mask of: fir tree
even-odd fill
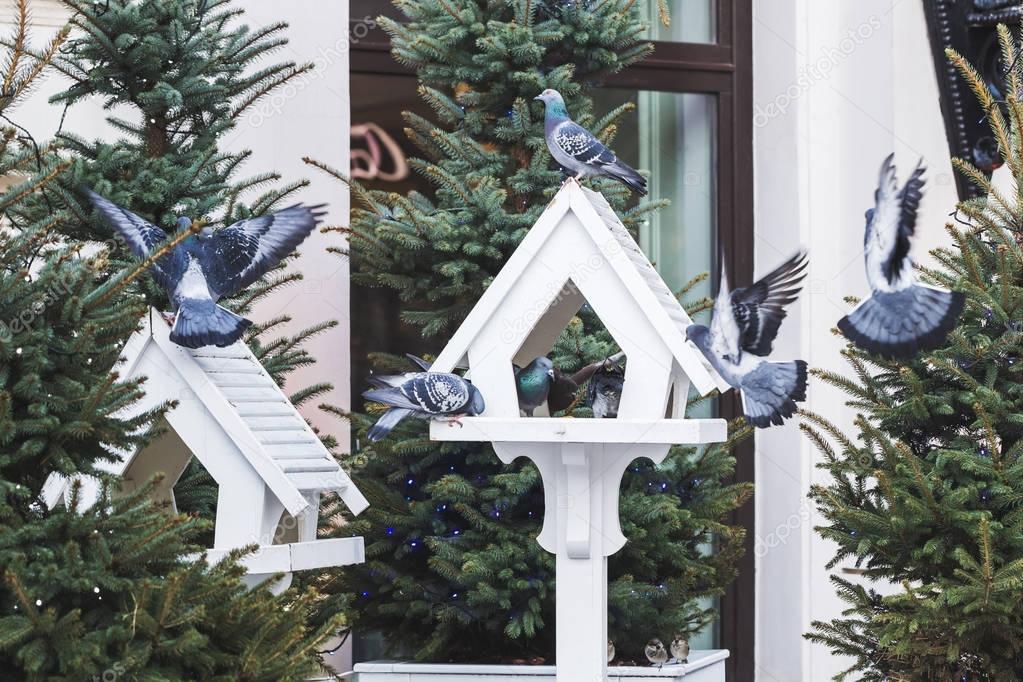
[[[595,117],[587,91],[601,79],[643,58],[652,48],[638,39],[644,28],[631,1],[539,2],[532,0],[402,0],[396,3],[408,22],[379,19],[392,38],[394,58],[417,71],[421,95],[437,115],[433,121],[406,112],[407,133],[422,153],[411,165],[437,187],[431,196],[368,191],[354,184],[350,234],[354,282],[367,286],[386,287],[399,293],[403,319],[422,330],[424,347],[436,349],[463,319],[563,181],[543,143],[543,107],[531,99],[548,87],[561,91],[574,118],[610,143],[630,104]],[[554,559],[535,543],[545,506],[539,474],[531,464],[502,465],[487,444],[431,443],[423,423],[407,419],[389,438],[358,451],[354,473],[375,504],[342,530],[367,537],[367,564],[329,577],[321,587],[352,605],[356,628],[381,631],[395,653],[423,660],[487,661],[553,657]],[[642,645],[651,637],[695,632],[712,620],[714,610],[697,605],[697,598],[719,595],[734,576],[744,531],[723,521],[749,495],[748,487],[722,484],[734,469],[729,447],[746,432],[735,428],[732,442],[704,449],[676,448],[660,468],[638,460],[624,481],[620,516],[629,545],[611,560],[610,604],[612,633],[622,657],[642,659]],[[595,316],[584,307],[551,353],[557,366],[568,373],[618,350]],[[630,205],[629,189],[609,179],[587,181],[607,196],[632,230],[660,203]],[[403,360],[379,355],[373,357],[381,371],[412,369]],[[357,439],[377,415],[355,417]]]
[[[72,22],[81,31],[63,32],[37,54],[27,48],[27,1],[18,2],[18,27],[3,61],[0,118],[10,125],[0,130],[0,174],[19,179],[0,194],[0,563],[0,679],[172,679],[303,680],[317,670],[317,653],[344,622],[337,615],[309,625],[316,592],[273,594],[264,589],[247,590],[240,578],[245,571],[232,559],[211,567],[199,555],[198,537],[210,527],[205,520],[174,515],[150,502],[148,488],[126,496],[110,494],[119,485],[98,468],[113,449],[143,445],[166,405],[126,421],[118,412],[141,398],[145,382],[120,382],[116,367],[120,349],[151,301],[141,264],[129,262],[121,246],[108,237],[74,194],[82,183],[93,185],[161,223],[180,202],[202,214],[237,195],[228,177],[241,160],[218,154],[214,135],[194,149],[183,140],[200,140],[202,130],[227,130],[221,119],[199,118],[196,112],[177,122],[174,105],[167,105],[167,119],[181,138],[170,137],[158,154],[144,125],[120,124],[133,135],[117,144],[85,143],[66,135],[49,145],[37,145],[10,110],[49,63],[56,61],[66,74],[107,74],[93,85],[112,102],[132,104],[149,114],[160,110],[137,85],[145,76],[130,76],[134,63],[145,69],[161,54],[182,55],[183,70],[198,74],[201,63],[219,87],[232,82],[228,72],[250,49],[273,47],[276,41],[236,32],[232,39],[217,39],[233,16],[223,2],[109,3],[108,8],[84,4]],[[105,483],[99,503],[86,509],[74,499],[50,510],[41,497],[44,480],[52,474],[97,474]],[[286,373],[289,361],[309,360],[287,339],[260,347],[276,377]],[[130,48],[129,26],[156,52],[140,51],[122,60],[120,81],[107,66]],[[170,52],[161,39],[190,41],[198,33],[218,46],[212,56],[196,45]],[[271,72],[250,93],[263,92],[275,77]],[[166,13],[179,17],[167,27],[154,23]],[[243,88],[224,101],[245,97]],[[81,81],[71,89],[84,97]],[[152,88],[166,94],[163,82]],[[267,197],[267,207],[282,192]]]
[[[808,414],[803,428],[826,459],[822,465],[835,480],[810,492],[827,522],[817,530],[839,547],[829,567],[855,564],[867,579],[891,582],[895,589],[884,594],[858,581],[832,576],[839,595],[849,606],[840,618],[815,624],[809,638],[853,659],[852,667],[835,679],[894,680],[1006,680],[1023,678],[1023,607],[1019,598],[1023,575],[1023,439],[1023,395],[1020,390],[1023,301],[1023,194],[997,192],[983,173],[968,162],[956,159],[953,165],[978,185],[989,198],[959,203],[956,222],[946,226],[954,245],[931,252],[940,267],[920,269],[932,283],[966,292],[968,302],[962,318],[944,346],[907,363],[889,362],[848,347],[844,353],[853,373],[817,372],[818,377],[848,393],[857,412],[855,439],[819,416]],[[1023,187],[1023,72],[1015,39],[1003,25],[999,29],[1007,97],[996,103],[980,74],[957,53],[948,56],[981,102],[1002,155],[1017,187]]]

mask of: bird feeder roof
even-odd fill
[[[123,377],[146,375],[146,402],[173,400],[199,400],[205,409],[203,413],[212,423],[199,424],[189,423],[184,427],[201,436],[205,429],[222,428],[236,448],[234,452],[217,453],[217,456],[236,457],[240,466],[247,462],[292,516],[300,513],[310,504],[302,492],[336,492],[355,515],[361,513],[370,504],[247,346],[240,341],[228,347],[185,348],[169,341],[170,326],[156,310],[142,320],[141,328],[126,342],[117,371]],[[128,452],[111,469],[111,473],[122,474],[138,453]],[[46,498],[58,499],[67,483],[66,479],[47,491]],[[190,440],[179,433],[187,444]]]
[[[494,313],[515,288],[522,284],[522,276],[532,261],[538,258],[557,258],[558,254],[546,253],[549,240],[573,213],[630,295],[697,390],[704,395],[721,386],[720,379],[697,348],[686,340],[686,328],[693,322],[602,194],[585,188],[570,179],[555,196],[487,289],[433,364],[433,371],[451,371],[466,360],[469,347],[494,319]],[[556,298],[549,312],[566,322],[578,309],[581,300],[578,296],[562,295]],[[547,352],[545,348],[531,347],[519,355],[523,359]]]

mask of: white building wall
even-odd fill
[[[943,227],[955,204],[955,190],[921,3],[886,0],[843,2],[757,0],[754,4],[754,45],[756,273],[765,273],[801,243],[809,249],[811,267],[804,295],[783,330],[777,357],[803,356],[812,367],[844,372],[846,366],[839,353],[845,344],[829,332],[849,308],[842,297],[868,294],[862,263],[864,212],[871,205],[882,158],[894,150],[901,177],[922,157],[928,168],[928,191],[921,210],[915,254],[920,257],[946,237]],[[813,620],[827,620],[839,615],[841,608],[824,565],[834,556],[833,547],[812,531],[822,520],[805,497],[812,483],[828,483],[828,475],[815,467],[822,460],[793,423],[783,428],[758,432],[756,510],[757,624],[755,660],[758,680],[786,682],[826,680],[844,668],[846,663],[802,638]],[[854,413],[844,406],[845,394],[812,379],[806,409],[820,413],[850,431]]]

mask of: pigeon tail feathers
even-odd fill
[[[897,292],[876,292],[839,321],[838,326],[845,337],[860,348],[887,358],[907,360],[922,352],[930,351],[942,345],[961,314],[965,303],[965,296],[962,292],[946,290],[920,284],[916,284]]]
[[[604,173],[622,182],[642,197],[648,195],[647,186],[647,180],[634,169],[618,160],[617,162],[602,169]]]
[[[413,414],[414,410],[399,408],[391,408],[367,431],[367,438],[372,442],[376,442],[382,439],[388,435],[394,427],[409,415]]]
[[[767,428],[773,425],[782,425],[785,419],[791,417],[797,409],[797,403],[806,400],[807,378],[807,363],[801,360],[786,362],[763,362],[741,380],[741,391],[746,421],[758,428]]]
[[[229,346],[239,340],[247,328],[251,325],[250,321],[216,304],[210,299],[185,299],[179,306],[174,324],[170,333],[170,341],[187,348],[194,349],[212,345],[219,347]]]

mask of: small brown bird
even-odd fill
[[[688,640],[681,634],[676,634],[670,645],[670,650],[675,663],[687,663],[690,650],[690,646]]]
[[[657,665],[659,669],[669,660],[669,654],[661,640],[654,638],[649,641],[645,647],[645,655],[652,665]]]
[[[615,648],[613,640],[608,639],[607,648],[607,662],[610,663],[614,660],[615,656]]]

